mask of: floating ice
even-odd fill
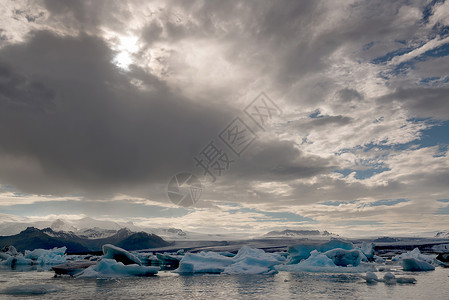
[[[386,259],[382,257],[374,255],[373,257],[375,262],[378,263],[385,263],[386,261]]]
[[[379,282],[384,282],[387,284],[394,284],[398,283],[405,284],[415,283],[417,279],[410,277],[397,277],[393,274],[391,272],[387,272],[384,276],[383,279],[379,279],[375,273],[371,272],[366,272],[366,276],[362,275],[361,277],[366,280],[367,283],[371,284]]]
[[[368,271],[364,277],[362,274],[362,278],[366,280],[367,283],[377,283],[379,280],[376,274],[370,271]]]
[[[287,264],[296,264],[303,260],[308,258],[313,250],[317,250],[317,251],[322,253],[328,251],[332,249],[339,248],[346,250],[350,250],[354,249],[354,245],[350,242],[335,239],[330,241],[323,244],[309,245],[305,245],[301,244],[290,247],[288,251],[289,257]]]
[[[358,249],[346,250],[338,248],[337,249],[333,249],[325,252],[324,255],[325,255],[332,260],[335,265],[338,266],[346,267],[350,265],[355,267],[359,265],[362,260],[367,262],[367,259],[365,255]]]
[[[65,254],[67,248],[63,247],[59,248],[55,247],[55,248],[49,250],[43,249],[36,249],[32,251],[26,250],[25,253],[24,257],[32,260],[42,265],[59,264],[66,262],[66,258],[67,258]]]
[[[102,248],[104,253],[103,258],[108,259],[113,259],[118,262],[122,262],[125,265],[133,264],[142,265],[141,261],[138,257],[123,249],[110,244],[105,244]]]
[[[406,258],[402,259],[401,264],[402,266],[404,271],[428,271],[433,270],[436,268],[435,267],[427,262],[419,260],[415,258]]]
[[[363,242],[360,249],[366,257],[368,259],[371,261],[373,260],[374,256],[374,243],[369,243]]]
[[[396,279],[395,275],[390,272],[389,272],[385,273],[385,274],[383,278],[383,281],[388,284],[394,284],[396,283]]]
[[[392,261],[398,261],[402,260],[406,258],[412,258],[417,259],[417,260],[426,262],[430,264],[435,263],[435,261],[436,255],[427,255],[421,254],[420,250],[417,248],[416,248],[411,251],[398,255],[397,255],[392,258]]]
[[[412,284],[416,282],[417,280],[415,278],[409,277],[399,277],[401,278],[396,278],[396,282],[398,283],[407,284]]]
[[[22,256],[9,256],[6,260],[2,261],[2,265],[8,266],[12,268],[16,266],[17,265],[30,265],[34,264],[34,261],[30,259],[26,258],[25,258]]]
[[[376,270],[374,266],[370,264],[362,262],[357,266],[350,266],[344,267],[336,265],[333,260],[326,255],[317,251],[318,250],[314,250],[310,253],[310,257],[304,260],[297,264],[278,265],[274,268],[280,271],[299,272],[318,272],[341,273],[358,273]]]
[[[180,262],[179,267],[174,272],[185,275],[196,273],[208,273],[241,274],[269,274],[278,272],[272,267],[282,263],[281,258],[277,255],[273,255],[260,249],[253,249],[244,245],[234,257],[229,257],[213,252],[201,252],[197,254],[187,253]]]
[[[206,273],[211,273],[215,274],[222,273],[226,267],[230,265],[234,262],[233,258],[227,257],[214,252],[201,252],[196,254],[191,253],[187,253],[181,260],[178,268],[173,272],[181,274]]]
[[[156,254],[157,260],[159,260],[162,265],[166,265],[175,266],[175,267],[179,265],[179,261],[185,256],[183,255],[178,255],[166,253],[161,254],[157,253],[159,254]]]
[[[75,276],[78,278],[114,278],[121,277],[144,276],[149,276],[156,275],[160,269],[159,267],[147,266],[142,266],[135,264],[124,265],[122,262],[118,262],[113,259],[108,259],[104,258],[97,264],[89,267],[80,273]]]
[[[281,260],[283,258],[271,254],[264,251],[260,249],[253,249],[247,246],[243,246],[238,252],[237,255],[232,258],[234,263],[230,265],[225,268],[224,273],[229,274],[248,274],[277,273],[277,271],[273,269],[274,266],[282,263]]]

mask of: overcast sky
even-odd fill
[[[414,235],[449,229],[449,3],[441,1],[171,1],[1,1],[0,6],[0,191],[0,215],[3,221],[91,217],[102,219],[131,221],[140,226],[172,227],[205,232],[241,232],[262,233],[275,229],[314,228],[348,236],[365,235]],[[178,172],[191,172],[201,179],[204,191],[195,206],[184,208],[173,204],[167,196],[167,183]],[[215,182],[198,163],[211,141],[229,163],[220,173],[214,168]],[[224,137],[236,121],[252,138],[243,151],[233,151],[220,137]],[[269,107],[272,114],[260,128],[253,110],[256,106],[266,117]],[[260,94],[265,99],[266,107],[256,105]]]

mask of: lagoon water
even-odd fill
[[[396,276],[413,277],[417,279],[417,284],[400,284],[388,285],[384,283],[368,284],[356,274],[291,273],[283,272],[273,275],[204,275],[182,276],[166,271],[161,271],[157,276],[141,278],[97,279],[77,279],[69,277],[53,277],[54,272],[32,270],[24,271],[0,269],[0,299],[142,299],[290,299],[449,299],[449,269],[438,267],[435,271],[425,272],[405,272],[398,270],[394,272]],[[378,271],[377,276],[382,277],[382,273]]]

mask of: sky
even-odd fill
[[[144,227],[174,227],[206,233],[260,233],[282,229],[320,229],[346,236],[403,235],[427,235],[449,228],[449,2],[429,0],[388,1],[180,1],[33,1],[9,0],[0,2],[0,204],[0,222],[25,220],[76,219],[88,216],[103,220],[130,221]],[[192,173],[201,183],[201,195],[194,205],[185,207],[174,204],[167,193],[174,175]]]

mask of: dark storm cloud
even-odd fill
[[[354,100],[362,100],[363,98],[363,96],[357,91],[353,89],[347,88],[337,91],[339,92],[337,93],[340,99],[344,102],[348,102]]]
[[[23,43],[6,47],[0,50],[0,160],[2,164],[0,175],[2,183],[10,184],[24,192],[37,193],[75,193],[110,194],[137,186],[164,183],[176,172],[194,168],[193,156],[197,154],[206,143],[217,134],[236,112],[227,106],[224,98],[220,107],[211,107],[175,93],[163,82],[135,66],[128,72],[122,71],[112,64],[113,53],[101,39],[86,34],[75,37],[61,37],[48,32],[35,32]],[[243,160],[236,174],[274,179],[307,177],[328,169],[327,162],[317,158],[303,162],[303,154],[290,142],[269,141],[260,143],[247,162]],[[141,90],[129,82],[134,78],[143,82]]]
[[[111,63],[113,54],[100,39],[85,35],[77,37],[60,37],[47,32],[36,32],[24,43],[0,49],[0,153],[9,160],[25,158],[34,162],[41,168],[40,175],[23,181],[16,177],[10,179],[10,170],[3,165],[0,171],[2,182],[18,187],[23,191],[39,193],[91,191],[115,191],[120,185],[139,184],[146,180],[163,180],[176,171],[186,169],[191,165],[191,157],[209,137],[214,135],[231,115],[225,105],[220,108],[212,108],[172,93],[166,85],[155,77],[135,68],[127,75]],[[129,83],[133,74],[144,82],[145,91],[140,90]],[[29,178],[24,174],[22,178]]]
[[[244,159],[241,161],[237,161],[231,170],[231,180],[246,180],[250,181],[254,180],[263,181],[285,181],[311,177],[320,174],[326,173],[335,168],[332,160],[313,155],[303,153],[294,142],[290,141],[264,140],[258,140],[248,151],[244,153]]]

